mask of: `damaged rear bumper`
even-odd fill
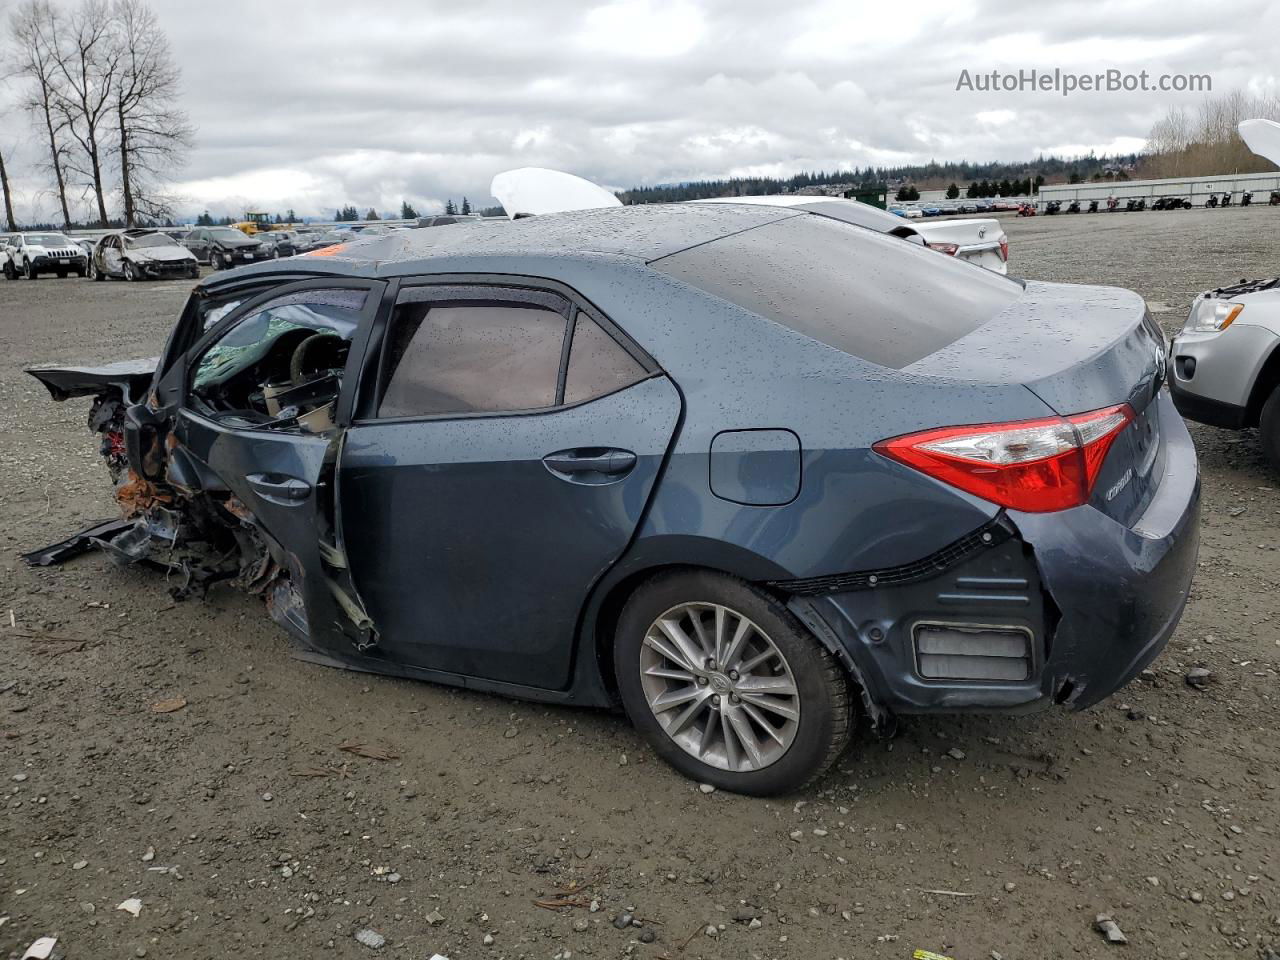
[[[1198,554],[1200,485],[1194,450],[1184,425],[1179,421],[1167,431],[1167,471],[1153,500],[1137,523],[1127,527],[1090,506],[1049,514],[1006,513],[978,534],[988,538],[945,558],[943,571],[895,583],[882,577],[829,583],[819,595],[792,592],[788,606],[840,655],[863,688],[864,699],[874,714],[949,712],[1027,712],[1060,702],[1079,710],[1094,705],[1128,683],[1158,655],[1176,628],[1188,596]]]

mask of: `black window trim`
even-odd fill
[[[569,286],[554,280],[522,275],[488,274],[439,274],[402,279],[395,294],[384,297],[384,307],[369,338],[369,355],[365,364],[362,388],[351,413],[350,426],[359,426],[522,416],[538,416],[572,409],[604,398],[664,373],[654,358],[584,297]],[[517,290],[553,294],[568,302],[568,306],[557,378],[556,403],[550,406],[511,410],[466,411],[393,417],[378,416],[377,411],[385,385],[388,342],[386,335],[396,306],[411,302],[428,302],[433,299],[419,291],[433,287],[469,287],[467,297],[443,295],[438,299],[445,302],[487,302],[502,305],[520,302],[502,296],[503,291]],[[572,339],[579,312],[591,319],[643,368],[646,375],[623,387],[570,404],[562,403]]]

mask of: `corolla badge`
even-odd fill
[[[1105,499],[1109,502],[1113,500],[1129,483],[1133,477],[1133,472],[1132,468],[1128,468],[1118,481],[1109,488],[1105,494]]]

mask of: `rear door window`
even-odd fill
[[[550,407],[557,403],[558,381],[566,329],[565,312],[533,303],[444,302],[402,303],[394,314],[385,370],[386,385],[377,416],[387,418],[529,410]]]
[[[588,315],[580,309],[576,314],[566,375],[563,403],[575,404],[614,392],[645,378],[648,374],[645,368],[616,340]]]
[[[1019,298],[1023,288],[1014,280],[883,234],[819,216],[803,215],[775,222],[694,247],[652,262],[651,267],[839,350],[886,367],[901,368],[939,350],[978,328]]]

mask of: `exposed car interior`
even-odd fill
[[[241,317],[201,353],[190,373],[190,396],[194,408],[227,425],[297,430],[318,433],[332,428],[334,411],[351,342],[365,297],[363,290],[307,291],[279,298]]]

